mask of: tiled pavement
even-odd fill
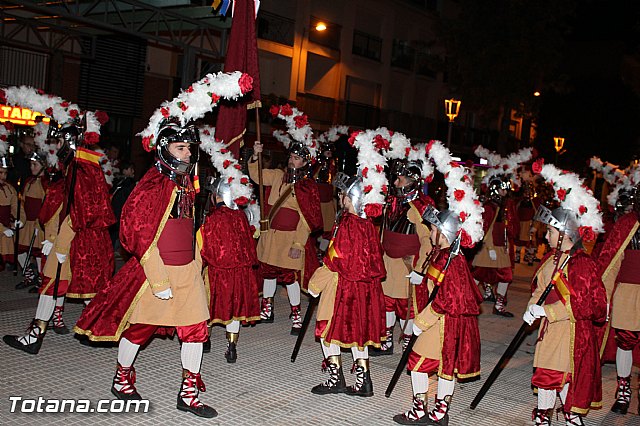
[[[311,332],[306,336],[296,363],[290,363],[290,357],[295,338],[289,335],[288,309],[284,290],[280,289],[276,298],[275,323],[241,329],[237,364],[226,364],[223,355],[225,347],[224,328],[215,328],[212,339],[212,352],[204,355],[202,373],[208,390],[201,399],[218,410],[218,418],[206,420],[175,410],[175,401],[180,382],[180,354],[177,340],[154,339],[139,355],[136,362],[138,391],[152,402],[150,413],[126,414],[10,413],[9,397],[57,399],[88,399],[94,402],[102,398],[112,399],[109,391],[117,356],[116,347],[91,348],[83,346],[71,335],[61,336],[49,332],[39,355],[31,356],[0,344],[0,360],[2,367],[0,378],[0,425],[45,424],[69,426],[75,424],[151,424],[306,425],[393,425],[392,416],[410,407],[411,389],[409,376],[402,376],[391,398],[385,398],[384,393],[400,355],[372,358],[371,367],[375,396],[371,398],[350,397],[345,395],[316,396],[310,393],[311,387],[325,380],[320,368],[322,353]],[[527,425],[536,400],[530,389],[531,366],[535,334],[529,335],[476,410],[469,410],[470,403],[521,324],[521,316],[528,298],[529,278],[533,268],[517,265],[515,281],[510,291],[510,309],[517,315],[512,320],[491,315],[489,304],[484,304],[480,322],[482,345],[482,377],[477,381],[457,385],[450,413],[450,425]],[[23,290],[13,290],[18,279],[3,271],[0,275],[0,334],[16,334],[25,329],[34,314],[37,298]],[[585,421],[586,425],[640,425],[637,396],[638,382],[634,376],[632,405],[628,416],[619,416],[609,412],[615,389],[615,367],[608,365],[603,368],[604,408],[590,413]],[[65,318],[69,325],[78,318],[83,304],[67,303]],[[346,351],[343,355],[348,385],[355,379],[348,373],[351,357]],[[553,425],[565,424],[559,419],[554,419]],[[436,390],[432,379],[431,391]]]

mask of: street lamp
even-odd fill
[[[449,123],[447,141],[447,148],[450,147],[452,132],[453,123],[456,117],[458,116],[461,103],[461,101],[453,98],[445,100],[445,108],[446,114],[449,119]]]
[[[561,137],[554,137],[554,145],[556,152],[556,162],[555,160],[556,166],[558,163],[558,156],[559,154],[563,149],[565,138]]]

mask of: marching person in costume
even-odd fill
[[[416,297],[426,268],[426,259],[432,250],[429,227],[422,223],[421,217],[427,206],[434,204],[432,199],[421,191],[424,181],[432,178],[432,171],[424,154],[427,145],[422,144],[412,150],[408,149],[410,158],[395,160],[391,169],[391,179],[395,190],[388,199],[383,225],[382,240],[384,251],[384,261],[387,275],[383,283],[386,317],[386,340],[379,350],[374,350],[371,355],[387,355],[393,353],[393,332],[397,318],[399,319],[402,335],[402,347],[405,348],[411,336],[413,324],[412,318],[423,306],[416,305],[417,299],[424,299],[420,305],[423,305],[426,299]],[[414,154],[421,151],[423,158],[419,160]],[[390,143],[396,142],[393,138]]]
[[[324,227],[324,231],[320,240],[319,248],[322,253],[326,252],[331,234],[336,214],[336,200],[334,194],[334,186],[332,182],[335,177],[337,172],[336,161],[334,156],[335,148],[335,142],[339,139],[341,135],[348,135],[349,130],[348,126],[333,126],[317,138],[320,145],[319,154],[313,172],[313,176],[318,185]]]
[[[202,248],[201,253],[206,271],[205,281],[210,294],[209,303],[210,325],[217,324],[223,325],[226,329],[227,347],[225,357],[228,363],[235,363],[237,358],[237,345],[241,323],[253,323],[260,320],[259,281],[260,283],[259,267],[253,235],[247,216],[240,207],[248,204],[252,191],[248,177],[242,174],[237,161],[229,151],[225,149],[225,143],[215,140],[213,128],[203,128],[200,133],[202,141],[201,148],[211,155],[211,161],[219,173],[218,178],[211,178],[208,188],[213,206],[201,229],[202,239]]]
[[[413,405],[411,409],[393,417],[396,423],[409,424],[449,425],[449,411],[456,380],[477,377],[480,373],[480,337],[477,317],[480,313],[479,307],[483,298],[474,281],[465,258],[460,248],[472,246],[482,238],[482,217],[480,204],[477,199],[469,176],[461,166],[452,166],[450,153],[439,141],[431,145],[429,153],[434,160],[439,171],[444,173],[449,209],[440,211],[429,205],[422,217],[431,228],[430,238],[436,252],[430,260],[425,281],[419,285],[427,287],[429,293],[436,292],[432,302],[421,310],[414,319],[413,333],[418,336],[409,357],[407,367],[411,375],[413,394]],[[428,409],[427,399],[429,384],[429,373],[438,375],[435,403],[432,409]]]
[[[19,105],[38,111],[43,111],[52,118],[48,137],[57,139],[57,156],[60,170],[64,172],[65,177],[49,187],[45,201],[39,213],[40,224],[44,226],[44,239],[41,251],[48,257],[43,267],[43,281],[35,316],[25,336],[6,335],[3,339],[9,346],[36,355],[41,347],[49,320],[53,317],[54,333],[63,334],[69,333],[62,318],[65,297],[90,300],[112,275],[114,267],[113,251],[108,234],[108,228],[115,220],[109,201],[108,187],[99,164],[100,155],[82,147],[79,143],[91,143],[99,138],[100,125],[106,121],[106,117],[100,121],[100,114],[88,111],[82,114],[76,105],[29,87],[23,86],[4,89],[0,95],[9,105]],[[56,120],[62,124],[59,128]]]
[[[16,189],[7,180],[9,168],[13,166],[9,150],[8,135],[13,129],[12,123],[0,123],[0,233],[0,271],[4,270],[6,264],[12,264],[14,261],[14,254],[15,250],[14,239],[15,231],[16,227],[22,226],[17,217],[17,213],[18,195]]]
[[[508,195],[513,185],[519,185],[516,172],[518,165],[531,159],[532,155],[532,148],[525,148],[504,158],[480,146],[475,151],[476,155],[486,159],[491,167],[483,181],[487,186],[487,198],[484,203],[484,238],[481,246],[472,263],[473,267],[472,272],[475,280],[484,284],[484,299],[488,301],[495,301],[494,314],[510,318],[514,315],[506,310],[508,285],[513,281],[513,264],[512,260],[515,239],[519,232],[519,221],[514,202]],[[492,286],[496,284],[496,296],[494,296]]]
[[[46,141],[48,126],[40,121],[34,128],[34,138],[37,150],[32,153],[30,159],[30,166],[32,175],[24,184],[22,209],[20,221],[25,224],[20,234],[18,262],[25,272],[24,281],[16,285],[16,289],[29,287],[33,285],[39,286],[43,256],[41,252],[41,246],[44,239],[44,229],[38,219],[50,182],[50,178],[47,169],[55,169],[57,162],[57,157],[50,154],[50,149],[55,150],[55,146],[49,146]],[[36,270],[32,266],[30,255],[36,259]],[[23,267],[27,262],[27,268]]]
[[[608,198],[609,205],[615,206],[616,219],[599,253],[598,260],[600,270],[610,303],[610,321],[608,325],[615,330],[615,357],[617,377],[616,401],[610,411],[620,414],[627,414],[631,398],[631,372],[634,359],[640,362],[640,309],[638,309],[640,298],[640,246],[639,216],[640,212],[640,169],[636,167],[625,176],[621,176]],[[605,359],[608,354],[605,348]]]
[[[378,347],[385,337],[384,301],[381,282],[386,273],[378,234],[371,218],[381,216],[383,203],[388,190],[387,180],[384,174],[385,158],[381,153],[381,147],[374,144],[375,132],[369,130],[352,134],[350,142],[358,151],[359,175],[354,177],[341,173],[334,179],[342,208],[336,221],[324,261],[324,266],[318,269],[310,281],[309,290],[313,297],[320,295],[315,334],[320,341],[324,357],[323,370],[329,370],[329,379],[311,389],[314,394],[346,393],[350,395],[368,397],[373,396],[373,386],[369,369],[369,346]],[[352,372],[356,373],[356,383],[351,387],[346,386],[341,359],[341,348],[350,348],[354,362]]]
[[[140,133],[146,151],[156,150],[156,162],[137,185],[125,204],[122,215],[120,236],[122,245],[132,256],[82,314],[74,330],[94,341],[119,341],[118,364],[110,392],[120,399],[142,399],[135,387],[135,372],[133,364],[139,349],[157,332],[172,333],[175,329],[181,342],[182,380],[176,407],[202,417],[216,417],[217,411],[199,401],[199,393],[206,390],[200,374],[203,346],[208,337],[207,321],[209,317],[206,289],[201,275],[202,267],[199,244],[194,241],[194,204],[195,191],[190,176],[198,157],[199,134],[196,128],[188,125],[189,121],[197,119],[209,111],[220,97],[236,98],[251,89],[251,79],[245,74],[237,72],[230,74],[208,75],[179,94],[177,98],[165,103],[152,115],[149,126]]]
[[[530,325],[538,318],[542,318],[533,363],[535,370],[532,379],[532,385],[538,388],[538,404],[532,415],[535,425],[551,425],[551,411],[559,393],[567,426],[583,425],[582,416],[587,414],[590,408],[601,408],[601,376],[597,337],[594,322],[605,322],[607,311],[606,291],[598,273],[597,264],[583,251],[582,242],[595,239],[595,232],[602,232],[602,221],[598,202],[577,175],[559,170],[552,165],[541,166],[540,160],[534,164],[534,171],[540,170],[541,175],[554,186],[556,199],[561,205],[552,210],[540,205],[535,219],[547,225],[547,238],[554,249],[554,256],[548,256],[542,262],[533,279],[533,293],[523,318]],[[546,298],[542,306],[537,303],[549,283],[553,284],[553,289]]]
[[[536,195],[533,178],[528,171],[520,171],[522,183],[521,192],[521,196],[517,202],[516,209],[519,222],[519,232],[516,237],[515,248],[515,263],[526,262],[528,266],[533,266],[533,263],[537,246],[535,236],[536,231],[533,219],[539,203],[539,199]]]
[[[264,279],[261,312],[261,321],[266,322],[274,322],[273,300],[278,282],[285,284],[291,307],[292,334],[299,334],[302,324],[300,304],[300,294],[301,288],[306,291],[306,282],[319,265],[315,247],[315,241],[311,235],[322,230],[323,224],[318,187],[314,180],[309,177],[309,170],[312,160],[316,156],[317,144],[313,137],[305,116],[295,108],[285,105],[281,107],[272,106],[271,114],[286,120],[293,141],[288,148],[288,161],[286,171],[275,169],[265,169],[261,171],[264,185],[272,187],[267,202],[271,207],[268,218],[269,229],[262,233],[258,243],[257,252],[261,265],[261,271]],[[257,142],[254,146],[254,153],[249,163],[249,172],[252,180],[257,183],[259,179],[257,156],[263,150],[263,145]]]

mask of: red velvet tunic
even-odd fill
[[[210,323],[216,323],[227,324],[234,320],[250,322],[259,320],[260,310],[258,294],[260,280],[256,250],[247,218],[242,210],[232,210],[223,205],[215,208],[207,218],[202,228],[203,246],[201,252],[203,263],[207,268],[210,288]]]
[[[316,334],[324,338],[326,342],[346,347],[363,347],[369,345],[379,346],[386,333],[384,301],[381,282],[386,273],[382,257],[382,249],[376,229],[370,219],[364,219],[352,214],[345,213],[333,242],[333,249],[327,253],[335,253],[333,257],[329,254],[325,258],[324,263],[329,270],[338,274],[338,281],[332,318],[327,321],[319,321],[316,326]]]
[[[473,279],[464,255],[461,253],[452,259],[433,303],[424,310],[428,310],[433,314],[423,312],[415,318],[417,326],[424,329],[425,326],[440,327],[440,358],[438,368],[438,375],[451,381],[456,375],[459,379],[477,376],[480,372],[480,337],[477,317],[480,313],[479,307],[483,299]],[[436,257],[431,262],[428,274],[429,278],[435,282],[439,278],[433,275],[433,271],[443,271],[450,251],[446,249],[440,251]],[[428,338],[425,332],[419,338],[414,349],[421,356],[421,337]]]

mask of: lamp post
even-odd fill
[[[554,145],[556,152],[555,159],[556,167],[558,164],[558,158],[559,154],[563,149],[565,138],[561,137],[554,137]]]
[[[456,117],[458,116],[461,103],[462,101],[452,98],[445,100],[445,108],[446,114],[449,119],[448,133],[447,140],[447,148],[449,148],[451,143],[452,131],[453,123]]]

